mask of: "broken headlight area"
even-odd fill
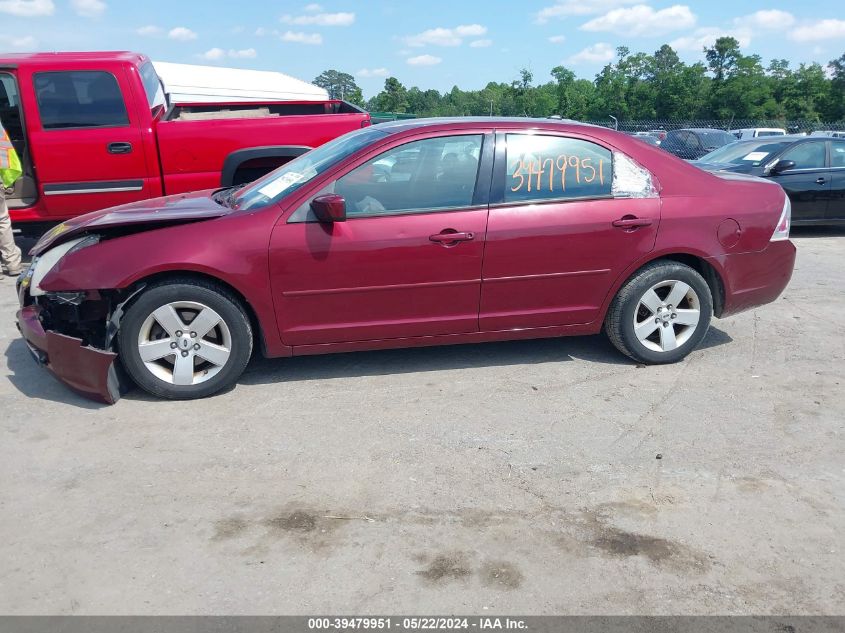
[[[116,402],[127,389],[128,383],[119,364],[115,362],[117,355],[114,343],[123,306],[134,293],[114,290],[95,291],[74,291],[48,292],[34,297],[24,291],[18,318],[18,326],[37,360],[48,368],[57,378],[82,395],[109,404]]]

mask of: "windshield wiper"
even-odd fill
[[[217,191],[212,197],[215,202],[229,208],[233,208],[232,205],[236,193],[246,186],[247,183],[241,184]]]

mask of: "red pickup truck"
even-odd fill
[[[24,165],[24,174],[7,197],[13,224],[25,234],[39,234],[49,225],[86,212],[148,198],[248,182],[316,146],[345,133],[371,124],[368,112],[339,100],[218,103],[168,103],[163,85],[151,61],[144,55],[128,52],[99,53],[44,53],[0,55],[0,117]]]

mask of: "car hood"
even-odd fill
[[[694,161],[689,161],[695,166],[705,170],[714,172],[719,171],[723,171],[741,173],[749,173],[751,169],[747,166],[730,163],[715,163],[696,160]]]
[[[145,225],[142,229],[151,229],[169,225],[214,218],[229,214],[233,210],[215,202],[211,196],[214,190],[209,190],[186,194],[176,195],[142,201],[96,211],[70,219],[54,227],[44,234],[30,251],[31,255],[36,256],[57,245],[83,233],[91,233],[122,227]]]

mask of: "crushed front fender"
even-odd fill
[[[114,404],[125,391],[125,382],[115,361],[117,357],[116,353],[84,345],[82,339],[69,336],[50,330],[45,330],[39,317],[40,309],[37,305],[29,305],[20,309],[17,314],[17,325],[35,359],[53,373],[59,380],[84,397],[107,404]]]

